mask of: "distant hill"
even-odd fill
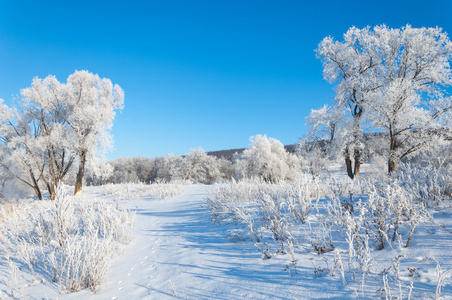
[[[239,149],[235,149],[223,150],[206,152],[207,155],[210,155],[219,158],[224,158],[228,160],[232,161],[233,158],[235,154],[239,154],[243,152],[246,148],[237,148]],[[284,146],[286,150],[290,153],[294,153],[296,149],[296,144],[292,144],[294,145],[286,145]]]

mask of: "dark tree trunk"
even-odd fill
[[[82,190],[83,179],[84,175],[85,164],[86,162],[87,150],[82,150],[80,155],[80,159],[79,168],[78,172],[76,176],[75,189],[74,194],[77,195],[81,194]]]
[[[396,170],[396,163],[393,159],[389,158],[388,163],[388,173],[390,174]]]
[[[34,189],[36,196],[37,194],[38,199],[41,200],[43,199],[43,197],[39,188],[40,187],[33,187],[33,191]]]
[[[30,177],[32,181],[33,184],[31,185],[30,184],[26,183],[30,186],[33,186],[32,187],[39,200],[42,200],[43,198],[42,194],[39,187],[38,180],[37,181],[32,171],[30,169]],[[22,181],[24,182],[23,179]]]
[[[354,179],[354,177],[352,165],[352,161],[349,154],[348,147],[345,150],[345,160],[347,172],[348,176],[352,179]]]
[[[388,173],[390,174],[395,171],[397,162],[396,161],[396,151],[398,147],[398,142],[396,136],[393,134],[392,127],[391,125],[389,133],[390,135],[390,147],[388,163]]]
[[[355,149],[354,152],[354,178],[357,179],[359,178],[360,169],[361,161],[361,154],[359,149]]]
[[[49,184],[48,187],[49,194],[49,198],[52,200],[55,200],[55,185],[53,184]]]

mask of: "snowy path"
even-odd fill
[[[343,294],[342,287],[328,286],[328,293],[324,291],[325,280],[316,281],[312,269],[298,269],[304,276],[291,277],[284,269],[284,262],[290,258],[286,256],[263,261],[260,254],[251,243],[232,243],[224,235],[225,227],[213,225],[210,221],[208,213],[201,206],[207,193],[207,187],[200,185],[185,186],[185,193],[170,200],[159,200],[141,199],[128,202],[129,208],[137,210],[135,240],[125,249],[125,253],[116,259],[111,266],[106,283],[98,293],[94,294],[86,290],[74,294],[53,296],[47,293],[48,298],[71,299],[234,299],[304,299],[338,297],[349,297],[350,293]]]

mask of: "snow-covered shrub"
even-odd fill
[[[291,183],[269,184],[262,179],[244,180],[238,182],[234,181],[214,184],[212,188],[214,196],[206,199],[208,208],[216,221],[234,221],[243,225],[249,235],[254,241],[255,245],[263,254],[265,258],[270,258],[276,253],[285,251],[285,247],[293,247],[294,240],[301,238],[293,236],[292,225],[305,223],[312,211],[314,210],[320,194],[320,183],[318,179],[313,179],[309,176],[304,176]],[[278,249],[271,249],[273,241]]]
[[[46,274],[51,281],[59,282],[60,290],[66,292],[74,292],[87,287],[96,292],[103,282],[112,258],[117,255],[120,248],[132,240],[135,217],[135,213],[119,209],[116,205],[79,197],[75,198],[67,195],[61,185],[57,190],[55,201],[45,202],[38,207],[32,207],[26,210],[22,208],[22,212],[0,223],[1,240],[3,245],[0,249],[0,255],[26,265],[33,276],[35,270],[39,269],[41,274]]]
[[[254,245],[262,254],[263,259],[269,259],[277,255],[290,253],[289,262],[285,268],[292,276],[296,271],[297,261],[306,261],[306,256],[310,256],[315,268],[315,276],[323,276],[328,273],[332,276],[337,273],[345,286],[351,286],[359,297],[367,297],[369,285],[377,290],[380,285],[375,278],[381,273],[386,274],[385,281],[381,290],[382,295],[394,294],[393,289],[399,287],[400,295],[411,294],[413,288],[409,283],[402,281],[398,274],[408,274],[401,261],[402,249],[412,244],[416,227],[429,217],[423,205],[394,177],[361,178],[361,180],[352,180],[347,177],[329,176],[323,173],[322,178],[308,175],[298,177],[296,181],[289,183],[270,184],[261,179],[235,181],[213,184],[212,189],[213,197],[207,198],[207,207],[211,212],[215,221],[236,225],[229,234],[236,241],[251,240]],[[395,260],[382,263],[382,255],[396,252]],[[388,247],[392,248],[381,252],[374,251]],[[301,255],[303,259],[298,260]]]
[[[53,251],[48,254],[47,263],[50,269],[52,280],[60,283],[60,288],[65,292],[69,293],[78,291],[87,288],[94,292],[100,289],[101,284],[104,282],[108,268],[111,263],[111,258],[117,255],[119,249],[111,235],[104,239],[99,239],[97,235],[90,232],[83,235],[75,235],[68,238],[65,244],[56,251]]]
[[[266,182],[275,183],[281,180],[293,180],[299,175],[301,166],[298,157],[287,152],[281,142],[275,139],[260,135],[258,135],[250,138],[251,142],[250,147],[243,152],[236,160],[237,173],[239,178],[249,178],[258,177],[263,178]]]
[[[414,196],[419,201],[428,207],[433,204],[438,205],[445,200],[450,200],[452,195],[452,166],[445,166],[438,168],[432,165],[420,166],[414,166],[410,164],[401,164],[394,176],[397,180],[399,185]]]
[[[402,238],[401,228],[402,226],[408,229],[408,234],[406,246],[411,244],[413,232],[416,227],[422,220],[426,220],[427,216],[423,203],[417,204],[412,194],[399,185],[399,181],[387,182],[374,182],[364,180],[359,183],[354,181],[347,184],[341,184],[336,181],[332,181],[330,185],[331,191],[330,201],[327,207],[327,212],[330,217],[332,222],[337,224],[343,228],[349,230],[349,222],[353,222],[357,224],[355,229],[360,235],[364,236],[360,229],[365,229],[365,234],[370,235],[378,249],[382,249],[389,243]]]
[[[424,213],[423,205],[415,206],[413,197],[398,185],[389,185],[380,188],[376,188],[368,193],[368,200],[365,207],[369,213],[369,230],[372,234],[378,249],[383,249],[387,242],[394,241],[400,234],[400,226],[405,223],[409,222],[411,227],[410,230],[409,240],[407,242],[407,246],[411,243],[412,233],[420,220],[420,218]]]

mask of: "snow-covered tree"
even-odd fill
[[[233,170],[232,163],[225,159],[209,155],[201,148],[195,148],[190,151],[190,153],[184,156],[176,156],[171,154],[163,157],[159,157],[154,159],[143,157],[121,158],[110,162],[114,172],[108,177],[98,182],[124,183],[129,182],[138,182],[147,183],[159,181],[169,182],[175,180],[185,180],[197,183],[209,184],[215,181],[223,179],[230,179],[233,175]]]
[[[22,97],[15,108],[11,109],[2,103],[3,117],[1,121],[0,134],[3,142],[2,147],[1,164],[7,173],[33,189],[39,199],[42,199],[41,189],[42,185],[48,189],[50,198],[54,199],[56,186],[67,174],[74,161],[74,154],[71,150],[71,144],[65,120],[52,108],[52,101],[61,95],[61,84],[52,76],[43,81],[35,79],[32,87],[21,91]]]
[[[198,148],[191,149],[190,153],[184,156],[183,160],[183,164],[181,168],[182,175],[184,180],[188,180],[194,182],[205,182],[207,178],[207,167],[209,164],[209,158],[202,148],[198,146]]]
[[[104,177],[103,183],[120,183],[137,182],[148,183],[155,180],[156,176],[155,164],[155,159],[145,157],[137,156],[139,157],[124,158],[120,158],[110,162],[109,163],[113,169],[111,175],[107,178]]]
[[[300,170],[300,161],[296,156],[287,152],[281,142],[275,139],[260,135],[257,135],[250,138],[251,144],[236,160],[236,166],[240,177],[250,178],[259,177],[268,182],[276,182],[279,180],[291,180],[296,178]]]
[[[41,190],[42,186],[39,182],[44,173],[45,164],[44,156],[40,147],[36,148],[37,144],[35,140],[39,138],[38,131],[33,131],[22,115],[18,115],[16,110],[10,108],[4,104],[2,99],[0,99],[0,139],[1,143],[0,148],[0,174],[3,179],[13,178],[19,181],[33,190],[38,198],[42,200],[42,194]]]
[[[344,111],[336,106],[331,106],[325,105],[319,109],[312,109],[310,115],[306,119],[306,125],[309,127],[308,138],[309,141],[321,141],[323,140],[332,143],[339,135],[343,133],[343,128],[347,122],[347,117]]]
[[[317,55],[322,61],[324,68],[323,73],[325,79],[332,83],[336,82],[335,95],[336,104],[339,109],[346,110],[352,118],[352,125],[343,152],[349,177],[352,179],[359,176],[362,151],[362,146],[360,142],[360,135],[362,132],[362,128],[361,124],[365,116],[367,104],[369,100],[369,95],[376,89],[382,85],[377,75],[375,66],[378,62],[375,58],[377,54],[369,27],[362,29],[352,27],[345,33],[343,42],[336,41],[331,37],[324,38],[317,50]]]
[[[392,173],[400,160],[431,144],[434,140],[441,137],[442,128],[449,126],[451,98],[446,96],[444,89],[452,84],[450,62],[452,55],[452,44],[447,35],[441,28],[413,28],[409,25],[399,29],[391,29],[384,25],[371,28],[358,29],[352,26],[344,35],[344,42],[335,41],[330,36],[324,39],[317,50],[318,55],[323,61],[325,78],[331,82],[336,82],[336,105],[350,112],[353,119],[353,125],[349,135],[350,143],[344,149],[348,173],[351,178],[358,175],[362,151],[360,145],[359,136],[362,131],[362,122],[367,120],[373,124],[376,130],[384,130],[388,135],[389,142],[388,157],[388,171]],[[348,157],[353,147],[355,169],[351,173],[351,161]]]
[[[179,156],[175,156],[174,154],[168,154],[168,155],[161,157],[156,158],[155,162],[156,174],[155,180],[169,182],[173,180],[183,180],[182,164],[183,166],[183,158]]]
[[[375,68],[383,84],[380,88],[374,91],[372,100],[369,104],[370,110],[373,114],[371,118],[374,124],[388,133],[389,143],[388,171],[393,172],[396,168],[397,163],[407,156],[432,145],[435,141],[450,133],[446,128],[451,126],[451,119],[452,97],[448,97],[444,89],[452,85],[452,74],[450,63],[452,56],[452,43],[445,32],[440,28],[413,28],[408,25],[400,29],[392,29],[385,26],[376,26],[372,34],[375,38],[375,46],[378,51],[378,63]]]
[[[184,179],[194,182],[209,184],[217,180],[225,179],[231,176],[230,172],[231,166],[231,162],[223,159],[217,159],[216,157],[207,155],[201,147],[197,147],[199,148],[191,149],[190,153],[183,157],[183,162],[182,171]]]
[[[194,182],[209,184],[217,180],[227,178],[228,169],[231,165],[231,163],[221,159],[217,159],[216,157],[207,155],[201,147],[191,149],[190,153],[183,157],[183,164],[181,168],[182,175],[184,180],[188,180]]]
[[[12,109],[1,103],[0,131],[1,143],[0,163],[4,172],[32,188],[41,200],[41,187],[45,186],[49,192],[50,198],[54,200],[56,187],[61,180],[66,176],[73,165],[79,164],[75,185],[76,193],[81,191],[85,165],[89,162],[91,170],[105,170],[99,163],[104,151],[111,146],[111,139],[108,131],[111,127],[115,111],[122,108],[124,95],[122,90],[118,85],[113,86],[109,79],[100,79],[98,75],[94,75],[86,71],[78,71],[70,75],[66,84],[61,83],[51,74],[44,79],[34,78],[31,87],[21,90],[21,96],[16,107]]]
[[[33,153],[34,157],[41,157],[41,162],[42,166],[39,172],[39,178],[48,189],[50,198],[54,200],[57,185],[67,174],[75,159],[75,153],[72,145],[71,134],[70,130],[67,126],[67,121],[61,117],[61,113],[65,110],[64,106],[59,103],[64,96],[64,86],[53,76],[49,76],[43,80],[38,78],[34,78],[31,87],[21,90],[21,102],[17,108],[17,118],[18,124],[22,123],[21,128],[30,128],[28,136],[33,138],[29,139],[25,133],[20,134],[16,131],[17,137],[21,136],[22,143],[27,147],[29,153]],[[30,140],[34,141],[33,146],[31,146]],[[34,172],[38,172],[37,165]],[[14,126],[11,122],[9,126]],[[17,148],[14,152],[18,153]]]
[[[310,172],[316,175],[322,170],[327,168],[328,164],[337,159],[339,154],[348,144],[345,139],[346,133],[350,130],[346,127],[351,125],[352,121],[348,113],[336,105],[330,106],[326,105],[319,109],[312,109],[310,114],[306,119],[306,124],[309,129],[307,136],[299,141],[298,148],[298,153],[306,159]]]
[[[66,110],[60,114],[67,122],[72,131],[74,144],[77,155],[78,170],[75,185],[75,194],[81,193],[86,160],[94,160],[102,157],[105,152],[112,147],[110,131],[117,110],[122,110],[124,101],[124,93],[118,84],[113,85],[110,79],[100,77],[87,71],[77,71],[68,77],[64,92],[64,106]]]

